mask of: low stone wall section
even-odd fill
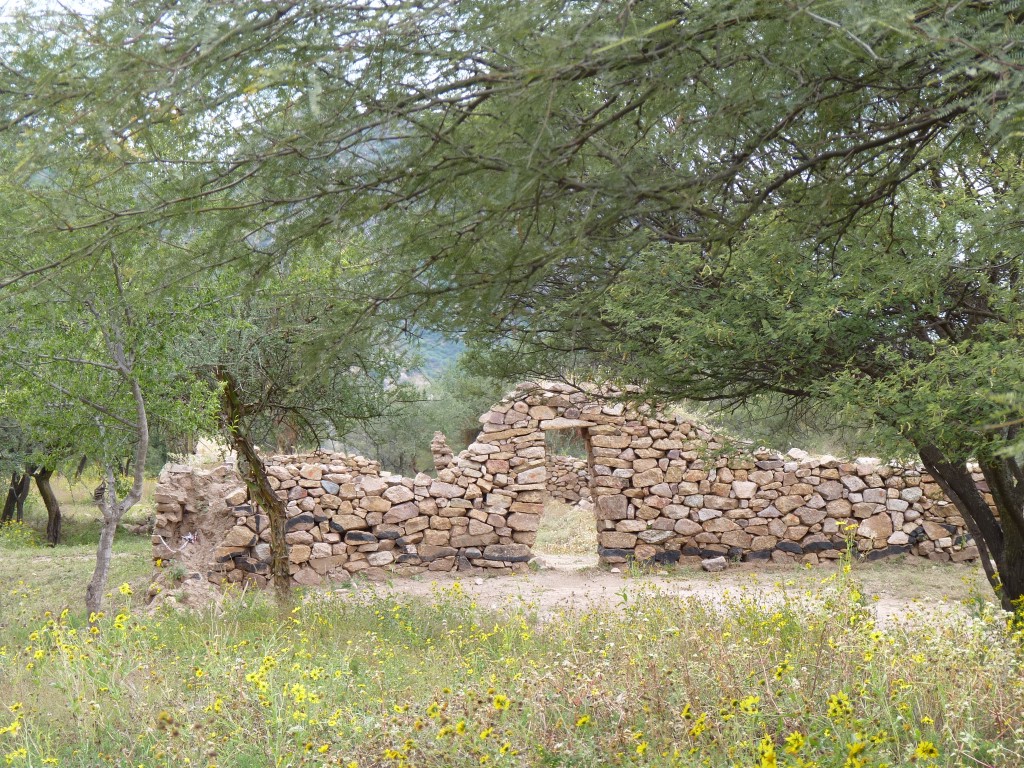
[[[522,571],[528,566],[546,500],[552,496],[572,504],[588,497],[594,508],[601,562],[620,563],[632,559],[662,563],[686,562],[723,554],[741,561],[812,562],[839,557],[849,542],[868,559],[903,553],[939,561],[967,561],[979,556],[961,518],[935,482],[917,467],[809,456],[803,453],[737,452],[726,441],[682,416],[648,413],[624,404],[621,392],[553,383],[522,385],[481,417],[481,431],[474,443],[457,455],[449,454],[442,435],[433,441],[437,477],[421,473],[412,478],[384,473],[376,461],[339,454],[270,457],[265,463],[276,493],[287,502],[287,538],[292,579],[308,586],[362,572],[371,575],[454,570]],[[247,500],[242,482],[230,467],[218,468],[216,489],[189,467],[168,467],[158,485],[154,557],[175,560],[194,545],[189,530],[225,531],[209,549],[207,575],[213,580],[266,582],[271,557],[266,517]],[[553,429],[581,430],[588,448],[587,461],[545,455],[545,431]],[[196,525],[197,516],[218,517],[218,525]]]
[[[591,501],[590,488],[590,481],[591,475],[587,460],[570,456],[548,455],[546,463],[548,476],[547,485],[548,498],[571,506]]]

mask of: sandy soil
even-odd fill
[[[702,599],[721,603],[742,592],[770,602],[781,598],[784,593],[799,595],[836,571],[832,565],[806,569],[789,566],[734,566],[722,573],[713,574],[687,567],[641,573],[624,567],[619,574],[597,567],[596,556],[542,555],[547,567],[524,575],[499,577],[475,574],[436,574],[375,584],[357,580],[348,589],[428,597],[435,588],[457,581],[482,606],[498,608],[509,603],[524,603],[543,617],[563,611],[584,610],[590,607],[614,607],[642,590],[655,589],[667,595]],[[968,611],[970,601],[993,599],[980,567],[908,561],[869,563],[855,565],[854,574],[883,624],[904,616]]]

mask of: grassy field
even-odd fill
[[[546,505],[541,521],[534,550],[539,553],[565,555],[587,555],[597,553],[597,534],[593,512],[588,512],[558,501],[549,501]]]
[[[92,566],[92,548],[83,544],[47,550],[4,532],[0,545],[0,766],[377,766],[722,766],[860,768],[887,766],[1024,766],[1024,640],[989,603],[939,617],[925,613],[880,627],[859,570],[806,571],[784,601],[765,603],[758,588],[734,589],[726,600],[666,595],[633,578],[614,605],[544,615],[527,601],[484,609],[460,582],[448,582],[423,598],[404,597],[397,591],[350,588],[299,594],[294,608],[279,609],[263,595],[235,594],[207,612],[148,614],[143,600],[151,569],[145,536],[119,540],[105,615],[91,628],[81,615],[81,595]],[[880,584],[914,570],[871,566],[871,581]]]

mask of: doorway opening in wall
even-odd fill
[[[534,551],[541,556],[567,556],[593,558],[595,562],[598,546],[594,509],[590,497],[590,478],[589,443],[582,429],[546,430],[545,441],[547,476],[547,499],[540,523]]]

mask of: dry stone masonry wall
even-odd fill
[[[549,498],[554,501],[558,501],[571,506],[582,504],[586,505],[591,502],[590,487],[590,472],[587,460],[569,456],[548,455],[546,465],[548,474],[547,485],[547,490]]]
[[[813,457],[796,450],[785,456],[769,452],[737,453],[705,428],[679,416],[642,412],[624,404],[618,391],[576,388],[562,383],[523,384],[481,417],[481,433],[465,451],[453,455],[440,433],[431,444],[437,477],[421,473],[410,479],[382,471],[378,462],[337,453],[268,458],[267,470],[276,493],[287,502],[287,538],[291,575],[296,584],[312,585],[353,575],[482,569],[503,573],[526,570],[547,498],[585,505],[594,510],[601,562],[620,563],[630,559],[672,564],[721,555],[748,561],[815,562],[839,557],[849,542],[869,559],[898,554],[961,562],[979,556],[961,518],[934,481],[917,467]],[[207,471],[168,465],[158,483],[154,556],[165,560],[204,559],[209,580],[266,582],[270,559],[267,517],[248,500],[243,484],[230,466]],[[546,430],[580,429],[587,446],[588,460],[546,456]]]

